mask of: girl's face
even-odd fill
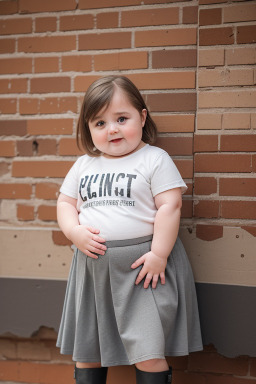
[[[146,119],[147,113],[146,109],[143,109],[140,114],[136,108],[131,104],[127,96],[121,89],[117,87],[114,93],[111,101],[108,107],[101,110],[94,119],[89,121],[89,127],[93,143],[97,149],[103,153],[105,157],[121,157],[136,151],[145,145],[142,141],[142,130]]]

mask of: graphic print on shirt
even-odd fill
[[[136,180],[137,176],[136,174],[114,173],[101,173],[103,174],[96,173],[98,174],[86,175],[80,179],[79,192],[81,198],[84,203],[82,207],[83,209],[95,206],[106,206],[110,205],[121,206],[135,206],[135,202],[132,198],[132,189],[134,180]]]

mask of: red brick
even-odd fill
[[[175,164],[176,165],[178,169],[181,174],[181,175],[184,179],[187,178],[192,178],[193,176],[193,161],[189,159],[190,160],[183,160],[173,159]]]
[[[35,220],[34,219],[34,208],[33,206],[18,204],[17,207],[17,216],[18,220],[27,221]]]
[[[194,217],[203,218],[218,218],[219,216],[219,201],[209,200],[202,200],[200,201],[195,201],[194,204]]]
[[[237,29],[237,43],[240,44],[251,43],[255,43],[256,41],[256,26],[254,25],[250,25],[246,26],[238,26]]]
[[[16,0],[11,0],[13,1],[8,0],[4,0],[0,2],[0,14],[3,15],[14,14],[18,12],[18,1]]]
[[[19,0],[19,12],[22,13],[31,13],[61,11],[75,10],[77,5],[75,0],[64,0],[60,1],[44,0],[43,2],[40,0]]]
[[[242,226],[241,228],[249,233],[253,236],[256,237],[256,227],[250,226]],[[252,364],[251,366],[251,374],[252,372]],[[252,376],[256,376],[256,374],[252,374]]]
[[[30,156],[35,155],[39,156],[46,155],[56,155],[57,146],[56,141],[57,140],[51,139],[38,139],[34,140],[21,140],[17,142],[17,150],[20,156]]]
[[[36,198],[48,200],[56,200],[58,196],[59,188],[60,190],[60,186],[59,184],[47,182],[48,183],[40,183],[36,184],[35,194]]]
[[[57,219],[57,217],[56,206],[54,206],[42,205],[38,207],[38,218],[43,221],[56,221]]]
[[[214,152],[218,151],[218,136],[216,135],[200,135],[196,134],[198,135],[194,135],[194,153],[201,152]]]
[[[195,71],[188,71],[186,72],[175,72],[153,73],[127,74],[127,77],[136,85],[138,89],[142,90],[149,89],[173,89],[171,88],[180,89],[178,88],[187,89],[195,88]],[[81,91],[85,90],[88,86],[88,76],[79,76],[75,78],[75,91]]]
[[[92,14],[85,14],[83,15],[75,15],[61,16],[60,19],[60,31],[85,30],[88,29],[92,29],[94,26],[94,18]]]
[[[62,119],[29,119],[27,122],[27,130],[29,135],[69,135],[73,133],[73,119],[68,118],[64,118]]]
[[[237,91],[237,90],[210,91],[205,91],[199,92],[198,98],[198,102],[199,108],[252,108],[256,107],[256,92],[252,87],[251,89],[245,90],[241,89]]]
[[[1,35],[22,34],[31,33],[32,31],[32,19],[30,18],[14,18],[10,19],[4,19],[0,20],[0,33]]]
[[[169,153],[170,156],[174,156],[179,155],[181,156],[192,155],[192,147],[193,141],[192,137],[158,137],[155,144],[156,146],[160,147]]]
[[[32,58],[9,58],[7,59],[1,59],[0,62],[0,73],[3,74],[14,74],[31,73],[32,71]]]
[[[92,56],[90,55],[73,55],[71,56],[62,56],[62,70],[63,72],[67,71],[86,72],[87,72],[91,71],[92,65]]]
[[[218,239],[223,237],[223,226],[213,225],[205,225],[197,224],[196,227],[196,237],[202,240],[209,241],[217,240]]]
[[[186,192],[183,194],[186,195],[192,196],[193,192],[193,186],[192,182],[186,182],[187,187],[188,187]]]
[[[128,52],[122,52],[107,54],[100,54],[94,56],[94,67],[96,71],[105,70],[114,70],[137,69],[146,69],[148,66],[148,52]]]
[[[39,17],[35,19],[35,32],[55,32],[57,28],[57,18],[55,17]]]
[[[78,149],[76,142],[76,139],[72,138],[61,138],[59,144],[59,155],[62,156],[81,155],[85,154],[84,153],[84,151]]]
[[[20,156],[32,156],[33,154],[33,141],[31,140],[21,140],[17,142],[17,155]]]
[[[101,13],[97,14],[96,19],[97,24],[97,28],[101,29],[105,29],[114,28],[118,27],[119,19],[119,13],[117,12],[108,12],[106,13]]]
[[[195,116],[194,114],[181,114],[177,115],[161,114],[157,115],[153,114],[152,117],[157,126],[158,132],[194,132]]]
[[[16,154],[16,150],[15,141],[0,140],[0,156],[3,157],[14,157]]]
[[[60,113],[72,112],[77,113],[77,98],[72,96],[68,97],[60,97],[56,98],[50,97],[46,97],[42,99],[40,99],[40,113],[44,114],[45,113],[53,114]]]
[[[212,86],[216,87],[218,86],[222,87],[227,86],[232,86],[253,85],[254,83],[253,68],[249,68],[247,69],[225,69],[227,70],[219,69],[202,69],[199,71],[198,82],[199,88]]]
[[[27,133],[27,122],[24,120],[0,120],[0,136],[12,136],[10,135],[19,136],[25,136]]]
[[[61,231],[57,230],[53,230],[52,233],[52,239],[54,244],[64,246],[68,245],[72,245],[72,242],[66,238],[66,237]]]
[[[31,161],[13,161],[12,168],[12,176],[15,177],[36,177],[34,178],[49,177],[62,178],[66,176],[67,173],[73,164],[75,162],[69,161],[50,161],[46,160],[42,161],[35,161],[29,160]]]
[[[183,24],[197,24],[198,22],[198,6],[191,6],[185,7],[184,5],[183,10],[183,19],[182,17]]]
[[[39,99],[35,98],[21,98],[19,101],[19,110],[21,115],[39,114]]]
[[[41,73],[58,72],[59,70],[59,58],[57,57],[39,57],[41,58],[36,58],[34,59],[35,73]]]
[[[225,113],[223,114],[222,125],[223,129],[250,129],[251,125],[251,116],[249,112],[247,113],[241,112],[243,113]]]
[[[217,66],[224,65],[225,56],[224,58],[224,56],[225,52],[223,48],[214,48],[212,47],[208,49],[204,48],[205,49],[200,48],[199,53],[199,65],[200,67],[209,66]]]
[[[4,99],[0,99],[0,113],[5,114],[12,114],[16,113],[17,105],[17,99],[15,98],[2,98]]]
[[[209,28],[201,29],[199,32],[199,40],[200,46],[220,45],[224,45],[233,44],[234,42],[234,36],[233,29],[230,27],[220,27],[218,28]]]
[[[222,8],[213,8],[209,9],[201,9],[199,15],[199,25],[203,26],[204,25],[214,25],[221,24],[222,22]]]
[[[181,112],[185,111],[187,112],[191,111],[191,112],[196,110],[196,93],[186,93],[180,92],[182,93],[178,93],[150,94],[146,96],[146,102],[151,112]]]
[[[79,9],[91,9],[114,7],[118,7],[136,5],[141,5],[141,0],[123,0],[120,4],[120,1],[116,0],[107,0],[109,1],[103,0],[99,0],[95,3],[94,3],[90,0],[80,0],[79,3]],[[165,4],[167,0],[143,0],[143,4],[147,5],[148,4]],[[181,1],[183,0],[179,0],[177,1]]]
[[[231,177],[233,178],[220,178],[219,185],[220,190],[219,191],[220,196],[249,196],[253,197],[255,196],[256,186],[256,179],[254,178],[237,178]]]
[[[252,158],[252,171],[255,172],[256,172],[256,155],[253,155]]]
[[[233,201],[221,201],[221,216],[222,218],[233,219],[243,219],[254,220],[256,216],[256,201],[235,201],[231,200]]]
[[[132,74],[126,75],[140,90],[155,89],[191,89],[195,88],[195,71],[190,71],[178,72],[172,71],[174,72],[152,73],[148,73]]]
[[[253,135],[222,135],[221,138],[221,148],[220,146],[221,151],[225,151],[238,152],[246,151],[244,152],[250,151],[254,152],[256,148],[256,135],[252,134]]]
[[[85,92],[92,83],[100,78],[100,76],[93,75],[90,75],[86,76],[76,76],[74,80],[74,90],[77,92]]]
[[[29,199],[31,198],[32,190],[32,186],[28,184],[17,184],[12,183],[8,184],[0,184],[0,198],[3,199]]]
[[[245,64],[246,65],[251,64],[255,64],[256,62],[255,48],[241,47],[238,48],[226,49],[226,64],[229,65]]]
[[[250,4],[250,2],[243,2],[243,4],[235,4],[231,6],[223,8],[223,14],[224,12],[223,19],[224,23],[233,22],[251,21],[255,21],[256,19],[256,13],[255,4]]]
[[[209,195],[217,193],[217,179],[213,177],[196,177],[194,181],[194,191],[195,195]]]
[[[135,47],[158,46],[168,46],[185,45],[189,45],[196,44],[197,40],[196,28],[184,28],[180,29],[169,29],[149,31],[135,31]]]
[[[171,68],[175,67],[179,68],[190,67],[195,67],[197,62],[197,53],[195,49],[182,49],[178,50],[174,49],[172,50],[161,50],[153,51],[152,54],[152,68]]]
[[[33,93],[49,93],[66,92],[70,92],[71,83],[71,79],[68,77],[60,77],[56,76],[52,77],[33,78],[30,82],[31,84],[30,92]]]
[[[0,93],[6,94],[11,93],[26,93],[27,91],[28,83],[27,79],[1,79],[0,82]]]
[[[71,51],[76,49],[76,36],[42,36],[40,37],[20,37],[18,40],[18,52],[32,53],[57,52],[67,51]]]
[[[0,42],[0,54],[7,53],[14,53],[15,51],[15,39],[1,39]],[[1,1],[0,3],[1,5]]]
[[[191,200],[187,200],[183,199],[182,203],[181,214],[181,218],[192,218],[193,214],[193,202]]]
[[[84,50],[95,50],[106,49],[131,48],[131,32],[109,32],[107,33],[90,34],[82,35],[78,35],[78,41],[79,51]]]
[[[121,15],[121,27],[135,27],[137,26],[158,25],[179,24],[179,8],[173,7],[168,8],[162,8],[156,9],[158,8],[143,10],[123,11]]]
[[[195,154],[195,172],[251,172],[251,155],[235,154]]]

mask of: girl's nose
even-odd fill
[[[109,128],[109,133],[112,134],[117,133],[118,132],[118,128],[116,124],[117,123],[110,123]]]

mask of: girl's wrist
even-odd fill
[[[166,259],[165,260],[168,258],[169,254],[170,253],[166,254],[167,253],[160,250],[155,250],[152,246],[151,251],[152,253],[162,259]]]

